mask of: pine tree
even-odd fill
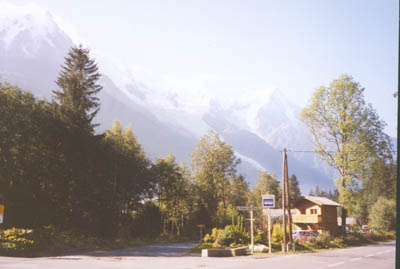
[[[262,207],[261,203],[262,195],[267,194],[275,195],[275,208],[281,208],[282,204],[281,197],[282,192],[281,188],[280,183],[277,178],[272,174],[267,173],[269,172],[263,171],[258,174],[257,181],[256,185],[253,187],[252,191],[252,195],[251,204],[253,205],[257,205],[261,207]]]
[[[290,199],[292,202],[296,200],[301,197],[301,192],[299,188],[299,184],[296,175],[293,174],[289,179],[289,183]]]
[[[98,68],[95,60],[90,57],[89,53],[89,49],[84,49],[81,44],[79,47],[72,47],[65,58],[65,62],[56,83],[60,89],[53,92],[61,107],[61,113],[67,121],[69,121],[72,125],[91,131],[98,125],[90,123],[99,111],[99,98],[95,96],[103,87],[97,83],[101,75],[98,72]]]

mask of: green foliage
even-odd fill
[[[370,220],[370,224],[374,227],[382,229],[385,231],[393,230],[395,228],[396,220],[396,202],[393,198],[393,201],[383,197],[380,197],[372,207],[371,212],[369,216]]]
[[[0,253],[3,254],[9,254],[10,252],[21,251],[31,248],[34,243],[34,240],[32,240],[32,230],[27,229],[23,229],[11,228],[12,229],[1,230],[0,233]]]
[[[225,230],[221,229],[213,228],[211,234],[206,234],[203,239],[203,242],[206,242],[211,243],[216,242],[219,235],[220,234]]]
[[[314,145],[314,150],[328,164],[337,170],[341,176],[335,182],[339,192],[339,200],[352,215],[360,211],[357,206],[367,201],[365,195],[371,192],[371,182],[389,182],[381,185],[386,187],[385,193],[394,191],[393,177],[387,177],[387,171],[393,162],[391,151],[392,147],[390,138],[383,131],[385,124],[378,116],[374,109],[365,103],[363,93],[364,89],[349,76],[343,75],[331,82],[328,87],[322,86],[314,92],[311,102],[301,113],[300,118],[307,126]],[[377,196],[368,199],[376,200]],[[380,165],[381,169],[373,168]]]
[[[216,132],[210,131],[201,138],[191,156],[191,165],[196,185],[197,185],[200,195],[198,203],[200,207],[204,207],[208,211],[208,215],[213,219],[207,221],[211,221],[214,225],[218,225],[215,215],[219,204],[221,202],[224,209],[227,207],[228,203],[230,189],[229,178],[235,178],[236,167],[240,160],[236,158],[231,146],[221,140]]]
[[[162,215],[163,232],[164,236],[168,234],[172,236],[175,232],[178,237],[184,224],[188,222],[191,212],[190,208],[189,189],[190,183],[185,175],[185,168],[177,165],[175,161],[175,157],[170,153],[165,159],[158,159],[152,169],[156,179],[156,191]]]
[[[231,245],[233,243],[240,244],[244,244],[248,242],[249,240],[249,236],[247,232],[245,230],[243,226],[243,219],[240,215],[238,218],[237,216],[237,222],[235,225],[234,220],[233,216],[232,218],[232,223],[231,225],[227,225],[222,232],[218,233],[216,243],[227,246]]]
[[[161,213],[159,207],[152,202],[145,202],[138,210],[134,216],[133,224],[132,227],[133,231],[133,235],[141,237],[159,237],[161,230]]]
[[[289,184],[289,193],[290,201],[294,201],[301,197],[301,192],[299,187],[299,183],[297,179],[296,175],[292,174],[294,175],[290,176],[288,180]]]
[[[262,230],[256,229],[254,237],[254,243],[257,244],[267,244],[268,242],[268,232],[266,230]]]
[[[197,253],[197,254],[201,253],[202,249],[207,249],[216,248],[212,243],[204,242],[188,250],[187,253]]]
[[[283,225],[278,223],[275,224],[273,224],[272,229],[271,239],[273,243],[283,244]]]
[[[6,216],[4,226],[9,227],[15,226],[35,228],[50,224],[61,227],[66,226],[82,230],[92,235],[113,236],[126,217],[129,209],[134,209],[152,185],[149,168],[149,163],[130,129],[123,131],[120,136],[107,132],[105,136],[97,136],[69,125],[60,117],[58,104],[35,99],[32,95],[8,84],[1,84],[0,89],[0,127],[0,154],[0,202],[5,205]]]
[[[231,178],[230,181],[230,187],[229,204],[230,204],[234,207],[246,205],[248,201],[250,193],[249,188],[249,184],[245,180],[244,176],[243,175],[239,175],[239,176]]]
[[[342,237],[335,237],[334,239],[330,241],[330,245],[333,247],[341,248],[345,246],[345,239]]]
[[[73,124],[80,128],[93,131],[93,127],[97,125],[92,125],[91,122],[99,110],[99,99],[93,95],[97,94],[103,87],[97,83],[101,75],[97,72],[98,68],[94,60],[89,55],[89,49],[85,49],[81,46],[71,48],[65,60],[65,64],[62,66],[62,70],[56,82],[60,89],[60,90],[53,92],[60,103],[60,111],[64,120],[68,120],[69,124]]]
[[[256,205],[261,208],[262,208],[261,201],[263,193],[264,194],[271,194],[275,195],[275,202],[276,208],[280,208],[282,203],[281,200],[281,190],[279,181],[276,179],[275,175],[269,173],[265,171],[258,173],[257,184],[253,187],[252,194],[250,202],[250,204]]]
[[[333,239],[333,238],[329,232],[330,231],[323,231],[318,237],[316,240],[317,246],[320,248],[328,248],[330,247],[330,243]]]

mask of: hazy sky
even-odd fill
[[[396,136],[397,116],[397,100],[392,95],[397,89],[398,35],[398,0],[294,0],[290,1],[278,0],[225,0],[192,0],[169,1],[165,0],[116,0],[112,1],[80,0],[59,1],[47,0],[13,0],[17,4],[35,3],[51,12],[76,42],[80,41],[96,52],[156,78],[168,78],[172,86],[193,90],[193,83],[198,83],[210,91],[235,95],[245,91],[279,89],[292,101],[302,106],[306,105],[313,91],[344,73],[351,75],[366,88],[365,95],[367,101],[373,104],[379,114],[388,124],[386,131],[392,136]]]

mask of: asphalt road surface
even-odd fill
[[[198,255],[186,255],[184,250],[196,244],[192,243],[184,243],[110,251],[105,252],[99,251],[76,255],[36,258],[20,258],[0,257],[0,269],[15,268],[71,268],[76,269],[85,268],[198,268],[246,268],[250,269],[265,268],[282,268],[299,269],[304,268],[311,269],[330,268],[335,269],[360,268],[367,269],[371,268],[378,269],[395,268],[395,242],[390,242],[374,245],[336,250],[323,251],[315,253],[299,254],[281,254],[244,256],[225,258],[202,258]]]

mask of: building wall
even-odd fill
[[[326,224],[336,224],[337,226],[337,207],[333,206],[322,206],[321,211],[322,209],[322,222]]]
[[[303,200],[296,203],[295,207],[298,211],[298,213],[303,214],[310,214],[306,212],[308,211],[307,210],[312,207],[316,206],[315,204],[307,200]]]

